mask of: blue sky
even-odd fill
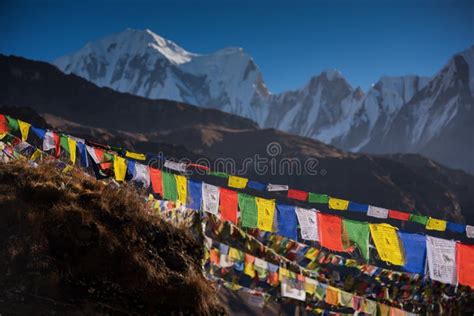
[[[209,53],[227,46],[240,46],[253,57],[261,69],[267,85],[272,92],[278,92],[303,86],[311,77],[325,69],[339,69],[353,86],[360,86],[365,90],[383,75],[421,74],[430,76],[440,69],[453,54],[463,50],[474,44],[474,1],[445,1],[429,0],[393,1],[346,1],[342,0],[324,1],[244,1],[141,1],[28,1],[22,0],[0,2],[0,52],[40,60],[50,61],[64,54],[79,49],[87,42],[127,28],[150,29],[156,33],[175,42],[189,51],[199,53]]]

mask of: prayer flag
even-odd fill
[[[427,221],[427,217],[425,216],[413,214],[410,214],[410,221],[418,223],[422,225],[426,225]]]
[[[297,240],[297,218],[294,206],[279,204],[277,204],[277,208],[278,234],[285,237],[295,240]]]
[[[326,303],[332,305],[337,306],[339,302],[338,300],[339,298],[339,289],[331,286],[328,286],[326,290],[326,294],[325,301]]]
[[[252,189],[260,191],[264,191],[266,187],[266,184],[261,183],[256,181],[250,180],[249,180],[247,184],[247,187]]]
[[[22,141],[26,141],[28,137],[29,132],[31,125],[28,123],[24,122],[20,120],[18,120],[19,128],[21,133],[21,137]]]
[[[202,183],[191,180],[189,180],[188,183],[187,205],[190,209],[196,210],[200,210],[201,209],[202,197]]]
[[[271,184],[268,184],[267,187],[267,191],[271,191],[269,192],[276,191],[287,191],[288,189],[288,185]]]
[[[434,237],[430,236],[426,236],[427,252],[428,265],[430,277],[433,280],[455,285],[456,283],[456,246],[454,241]]]
[[[372,217],[384,219],[388,218],[388,216],[389,210],[384,208],[372,206],[373,205],[369,205],[367,215]]]
[[[430,217],[429,217],[425,228],[428,230],[445,231],[447,222],[443,220],[437,219]]]
[[[408,213],[395,210],[389,210],[389,218],[394,219],[405,221],[408,221],[410,218],[410,214]]]
[[[283,279],[281,282],[281,295],[284,297],[289,297],[297,300],[304,301],[305,301],[306,297],[306,292],[304,286],[304,282],[301,282],[295,279],[287,277],[283,277]]]
[[[413,273],[422,274],[424,273],[426,252],[426,236],[419,234],[414,234],[402,232],[398,232],[404,248],[405,254],[405,264],[403,268],[405,271]]]
[[[228,186],[233,188],[242,189],[246,187],[248,180],[249,179],[241,177],[230,175],[228,179]]]
[[[466,232],[466,236],[469,238],[474,238],[474,226],[468,225],[467,224],[465,228]]]
[[[238,196],[236,191],[223,188],[220,188],[220,204],[221,220],[225,221],[229,221],[237,225]]]
[[[352,302],[353,294],[342,290],[340,290],[338,300],[340,305],[346,307],[352,307]]]
[[[363,204],[357,203],[350,201],[349,203],[348,210],[351,211],[358,212],[367,213],[368,209],[369,206],[367,204]]]
[[[275,212],[275,200],[271,199],[257,198],[256,197],[256,201],[258,213],[258,221],[257,225],[258,229],[265,231],[272,232],[273,230],[273,223]]]
[[[146,160],[146,155],[142,154],[143,153],[138,153],[127,151],[126,151],[125,155],[128,159],[129,158],[137,160],[142,160],[140,161]]]
[[[452,231],[450,232],[460,233],[464,233],[466,228],[465,225],[461,224],[454,223],[450,222],[448,222],[447,225],[447,230]]]
[[[364,304],[363,302],[362,310],[365,314],[370,315],[376,315],[377,313],[377,302],[372,300],[366,299],[364,299]]]
[[[315,280],[308,277],[305,277],[305,290],[308,294],[313,295],[315,292],[317,285],[318,281]]]
[[[216,186],[205,183],[203,183],[202,186],[202,204],[203,210],[212,214],[217,215],[218,213],[219,208],[220,192],[218,187]]]
[[[185,172],[186,170],[186,165],[185,163],[181,163],[167,160],[165,160],[164,167],[166,167],[166,168],[180,172]]]
[[[176,175],[175,173],[176,186],[178,195],[178,199],[182,204],[186,205],[187,199],[187,180],[185,176],[181,175]]]
[[[44,139],[46,132],[46,130],[39,128],[34,127],[32,126],[31,128],[35,134],[36,134],[38,138],[43,139]]]
[[[76,152],[77,144],[75,140],[69,137],[67,139],[69,151],[70,160],[72,163],[74,165],[76,161]]]
[[[300,190],[293,189],[289,189],[288,192],[288,198],[304,201],[306,201],[308,197],[308,192],[307,192]]]
[[[115,180],[121,182],[125,180],[125,178],[127,167],[126,160],[123,158],[119,156],[115,156],[114,159],[114,168]]]
[[[349,202],[350,201],[341,199],[330,197],[328,203],[328,207],[333,210],[347,210],[347,209],[349,205]]]
[[[404,264],[404,258],[398,237],[396,228],[388,224],[382,223],[384,224],[369,224],[370,229],[372,237],[374,241],[376,248],[381,260],[400,266]]]
[[[145,188],[148,188],[150,185],[150,174],[148,166],[138,163],[133,162],[135,161],[127,161],[129,162],[129,166],[133,165],[134,166],[134,170],[133,175],[131,181],[138,182],[142,183]],[[161,179],[158,179],[160,180],[159,182],[161,186]],[[161,174],[160,177],[161,178]]]
[[[329,200],[329,196],[325,194],[314,194],[316,193],[309,192],[308,197],[308,202],[312,203],[327,204]]]
[[[102,156],[102,154],[99,158],[97,154],[98,153],[102,151],[96,151],[93,147],[86,145],[86,149],[89,154],[94,162],[95,164],[99,164],[101,162]]]
[[[175,175],[171,173],[164,171],[162,171],[163,192],[163,198],[167,200],[174,201],[178,200],[178,195],[176,181]]]
[[[343,220],[344,232],[343,236],[347,236],[348,239],[356,244],[359,249],[362,256],[365,260],[369,261],[369,227],[367,222],[362,222],[345,219]]]
[[[342,244],[342,221],[340,217],[323,213],[317,212],[317,223],[319,234],[319,240],[322,246],[331,250],[341,252],[345,250]]]
[[[318,234],[318,230],[316,212],[314,209],[312,210],[305,209],[300,207],[296,207],[295,210],[298,220],[300,226],[301,234],[302,239],[318,241],[319,239]]]
[[[81,143],[76,140],[76,144],[81,160],[81,166],[86,168],[90,166],[89,165],[87,155],[87,151],[84,143]]]
[[[163,187],[162,174],[161,170],[155,168],[149,167],[149,173],[151,181],[153,193],[158,194],[162,197],[163,197]]]
[[[470,245],[464,244],[458,242],[456,245],[456,256],[458,279],[459,284],[466,285],[474,289],[474,245]]]
[[[6,133],[10,132],[9,131],[8,121],[5,115],[0,114],[0,132],[1,134]]]
[[[242,227],[255,228],[257,227],[258,214],[257,209],[257,205],[254,196],[246,195],[248,194],[238,193],[238,203],[240,211],[241,223]]]
[[[255,272],[254,265],[255,257],[249,254],[245,254],[244,269],[244,273],[252,278],[256,277],[255,276]]]
[[[10,131],[11,132],[15,132],[19,130],[19,125],[17,120],[7,115],[6,117],[8,121],[8,127]]]
[[[60,150],[59,135],[51,131],[47,131],[43,140],[43,151],[48,151],[52,149],[54,149],[57,157],[59,156]]]

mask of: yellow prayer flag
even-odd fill
[[[429,217],[425,227],[428,230],[445,231],[446,229],[447,222],[443,220],[436,219],[431,217]]]
[[[273,223],[275,208],[275,200],[266,199],[257,197],[256,200],[258,215],[257,228],[264,231],[273,232]]]
[[[241,261],[243,258],[243,253],[237,249],[232,247],[229,248],[228,256],[232,259]]]
[[[4,133],[0,133],[0,140],[1,140],[9,133],[5,132]]]
[[[245,188],[249,179],[246,178],[235,176],[230,175],[228,178],[228,186],[231,187],[241,189]]]
[[[347,210],[349,203],[349,202],[350,201],[341,199],[330,197],[328,203],[329,208],[335,210]]]
[[[251,256],[252,255],[245,254],[244,270],[244,274],[245,274],[253,278],[256,276],[254,266],[255,257]]]
[[[18,123],[21,134],[21,137],[22,141],[26,141],[28,137],[29,131],[31,126],[29,123],[18,120]]]
[[[128,151],[127,150],[125,156],[129,158],[131,158],[137,160],[146,160],[146,155],[145,155],[141,153],[137,153]]]
[[[34,161],[41,157],[42,153],[39,149],[38,149],[37,148],[30,158],[30,160]]]
[[[306,277],[305,278],[305,284],[304,282],[305,292],[306,292],[311,295],[313,295],[315,292],[317,284],[317,281],[313,279]]]
[[[381,260],[397,265],[404,265],[404,256],[402,252],[400,242],[397,233],[397,228],[394,227],[388,224],[383,223],[381,224],[369,224],[370,229],[372,238],[374,241],[376,248]]]
[[[305,257],[306,258],[312,260],[316,258],[319,252],[319,250],[315,248],[311,248],[306,252]]]
[[[279,270],[279,280],[282,281],[284,277],[289,277],[290,275],[290,271],[288,269],[280,267]]]
[[[116,181],[120,181],[120,182],[125,180],[126,170],[127,168],[126,161],[125,159],[121,157],[116,155],[114,158],[114,163],[113,161],[114,166],[114,170],[115,176]]]
[[[177,191],[178,193],[178,201],[179,201],[184,204],[186,204],[187,194],[187,180],[185,176],[181,175],[175,175]]]
[[[68,143],[70,159],[73,165],[75,164],[76,158],[76,150],[77,144],[75,140],[69,137],[67,139]]]

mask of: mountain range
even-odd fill
[[[305,86],[296,90],[275,94],[269,92],[257,63],[241,48],[225,48],[214,53],[203,55],[192,53],[148,30],[127,30],[87,44],[77,52],[63,56],[52,62],[62,71],[80,76],[100,86],[153,99],[167,99],[219,110],[251,119],[263,128],[274,128],[294,134],[319,140],[347,151],[374,153],[420,153],[447,165],[474,173],[474,150],[465,150],[474,147],[474,46],[453,56],[441,70],[431,77],[411,75],[395,77],[381,77],[366,93],[360,88],[353,88],[338,70],[328,70],[311,78]]]
[[[349,153],[316,140],[273,129],[262,129],[249,119],[213,109],[202,108],[180,102],[165,100],[153,100],[100,87],[75,75],[67,75],[50,64],[17,57],[0,55],[0,107],[0,113],[7,114],[44,128],[49,128],[97,142],[143,152],[163,152],[168,158],[187,158],[193,161],[200,158],[207,158],[211,163],[222,157],[234,159],[239,167],[245,159],[256,155],[269,158],[297,158],[304,162],[309,159],[317,159],[317,175],[304,172],[298,175],[284,174],[258,174],[250,169],[241,175],[263,182],[288,184],[292,188],[327,194],[377,206],[414,212],[454,221],[474,224],[474,200],[474,176],[461,171],[453,170],[417,154],[373,155],[361,153]],[[267,145],[276,142],[281,146],[281,155],[268,157]]]

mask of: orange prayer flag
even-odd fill
[[[160,194],[160,196],[163,196],[162,176],[161,170],[150,167],[149,168],[149,172],[152,185],[153,192],[157,194]]]
[[[331,286],[328,286],[326,290],[326,295],[325,300],[327,304],[333,305],[337,306],[339,302],[339,291],[338,289]]]
[[[238,199],[238,195],[236,191],[231,190],[223,188],[220,188],[220,206],[221,220],[225,221],[229,221],[237,225],[237,219]]]
[[[469,245],[460,243],[456,243],[456,259],[458,278],[458,284],[466,285],[474,289],[474,245]]]
[[[210,262],[216,265],[219,265],[219,253],[217,249],[211,249],[209,253],[210,255]]]
[[[342,219],[337,216],[325,214],[318,212],[317,214],[319,234],[319,240],[322,246],[335,251],[345,251],[342,243]]]

